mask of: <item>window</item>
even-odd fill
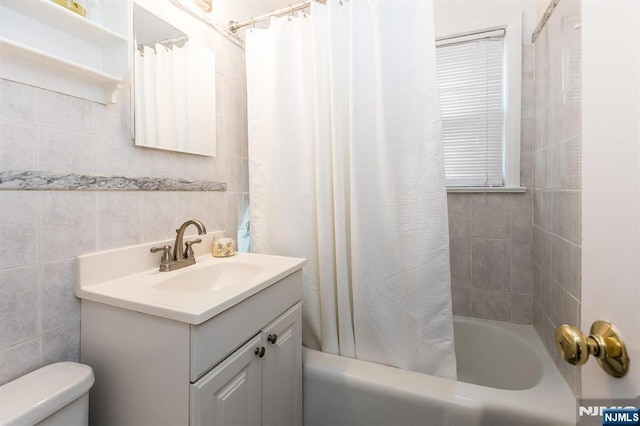
[[[447,185],[449,189],[485,190],[489,188],[517,190],[520,186],[519,177],[520,155],[520,103],[521,19],[516,19],[516,24],[497,26],[484,30],[467,31],[461,35],[438,38],[436,51],[442,122],[443,150]]]

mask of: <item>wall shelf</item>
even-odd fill
[[[16,57],[26,61],[32,62],[36,65],[50,67],[66,74],[72,74],[86,81],[104,84],[111,83],[120,83],[120,78],[116,76],[107,74],[98,70],[81,65],[47,53],[13,41],[0,37],[0,51],[3,55],[7,55]]]
[[[48,0],[0,0],[0,54],[1,58],[0,77],[102,103],[112,103],[116,101],[114,94],[120,83],[129,77],[131,68],[132,10],[131,0],[104,0],[104,22],[98,23],[74,13]]]

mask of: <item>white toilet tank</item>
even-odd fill
[[[69,362],[62,362],[45,366],[21,377],[0,387],[0,426],[50,425],[63,426],[79,426],[88,424],[88,404],[89,390],[95,381],[92,369],[87,365]]]

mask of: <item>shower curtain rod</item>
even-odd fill
[[[150,42],[142,43],[136,43],[137,49],[142,53],[145,46],[155,49],[158,44],[163,46],[166,48],[173,46],[182,47],[189,41],[189,37],[186,35],[179,35],[163,39],[155,40]]]
[[[551,0],[548,6],[538,24],[533,33],[531,38],[531,42],[534,43],[544,27],[546,23],[551,16],[554,10],[560,1],[561,0]]]
[[[308,0],[301,3],[290,5],[288,7],[275,10],[257,17],[251,17],[250,19],[240,22],[234,21],[230,21],[229,26],[229,30],[235,33],[239,29],[268,19],[274,16],[278,17],[293,13],[297,11],[302,10],[310,6],[313,1],[317,2],[321,4],[325,4],[327,0]]]

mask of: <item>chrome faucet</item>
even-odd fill
[[[203,242],[200,238],[183,243],[184,235],[187,228],[191,225],[196,226],[199,235],[203,235],[207,232],[206,227],[200,220],[188,220],[181,225],[176,231],[177,232],[172,255],[170,245],[166,245],[162,247],[154,247],[150,249],[151,253],[163,251],[159,270],[164,272],[171,271],[195,264],[196,263],[192,245]]]

